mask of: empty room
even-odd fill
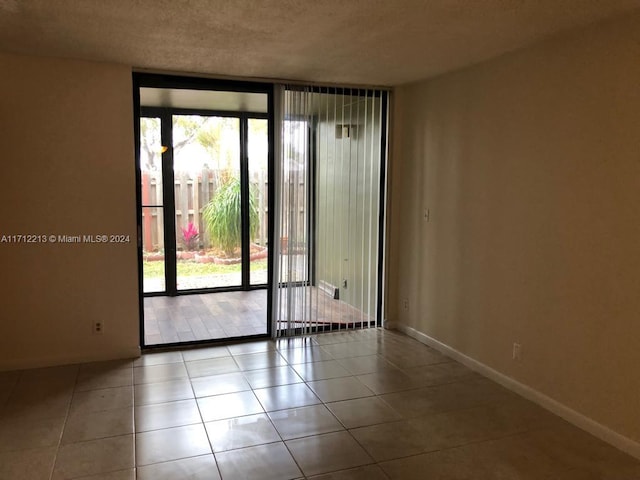
[[[0,0],[0,138],[3,144],[0,205],[0,480],[483,479],[640,480],[640,5],[636,0],[319,2],[99,1]]]

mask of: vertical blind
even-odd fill
[[[371,327],[376,325],[381,293],[381,233],[384,199],[383,162],[386,157],[386,92],[373,90],[287,86],[280,86],[276,94],[275,182],[274,189],[276,210],[273,220],[275,231],[272,313],[274,336],[291,336],[315,332]]]

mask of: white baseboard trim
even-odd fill
[[[435,349],[510,390],[550,411],[576,426],[636,458],[640,459],[640,443],[622,435],[544,394],[499,372],[476,360],[429,336],[411,327],[393,322],[389,322],[384,326],[389,329],[394,329],[406,334],[422,343]]]
[[[79,355],[69,355],[31,359],[19,359],[4,361],[0,363],[0,371],[17,370],[36,368],[42,368],[56,366],[102,361],[135,358],[139,357],[141,353],[140,347],[131,347],[103,353]]]

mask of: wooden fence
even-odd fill
[[[189,223],[193,223],[199,232],[198,244],[200,248],[206,248],[210,246],[210,240],[202,219],[202,210],[213,197],[220,182],[221,171],[206,168],[199,172],[174,172],[175,211],[176,221],[176,237],[178,249],[184,248],[182,228],[187,228]],[[156,252],[164,249],[163,230],[164,226],[162,208],[163,203],[162,194],[162,173],[154,171],[142,171],[142,204],[143,250],[147,252]],[[268,198],[269,193],[267,171],[262,171],[250,172],[250,183],[257,193],[259,216],[260,220],[256,235],[251,241],[256,244],[266,246],[268,238],[268,231],[267,227],[269,219]],[[304,225],[304,205],[298,205],[297,209],[300,216],[300,225]],[[295,185],[291,184],[285,189],[285,193],[292,188],[304,189],[304,184],[299,183]],[[302,198],[304,195],[295,195],[295,198]]]

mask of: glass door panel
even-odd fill
[[[242,283],[240,156],[240,120],[236,117],[185,115],[173,115],[173,163],[174,171],[177,290],[203,289],[225,287],[239,287]]]
[[[268,144],[268,119],[262,119],[248,118],[248,165],[250,194],[249,199],[250,263],[250,285],[264,285],[268,284],[267,269],[268,243]]]
[[[165,272],[164,224],[163,219],[163,211],[162,207],[148,207],[142,206],[142,213],[143,258],[143,293],[154,293],[166,291]]]
[[[164,238],[162,172],[161,158],[163,151],[161,143],[161,118],[147,117],[140,117],[140,143],[142,230],[143,264],[143,293],[162,292],[166,291],[165,278],[165,251]]]

